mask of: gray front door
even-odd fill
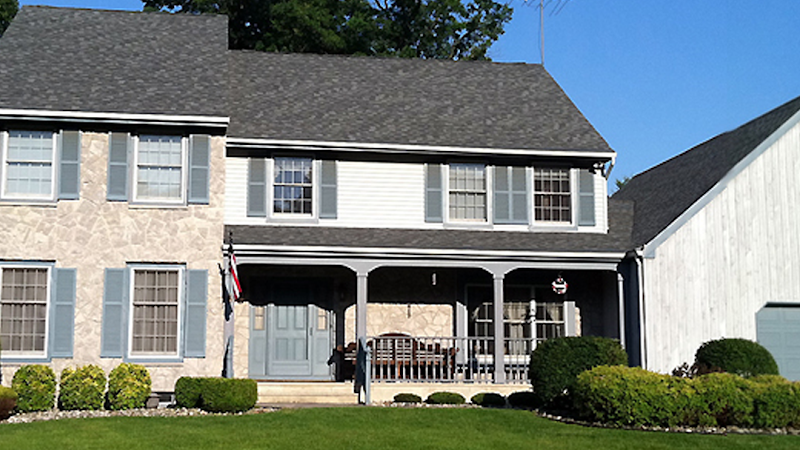
[[[319,305],[320,290],[312,283],[277,283],[272,286],[271,300],[267,305],[251,307],[250,334],[250,376],[255,378],[276,379],[331,379],[331,372],[327,360],[331,350],[330,344],[331,340],[330,312],[324,307]]]
[[[792,381],[800,381],[800,306],[788,306],[784,307],[768,306],[757,313],[757,341],[771,352],[777,363],[782,376]]]

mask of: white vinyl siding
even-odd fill
[[[0,135],[0,143],[3,147],[2,188],[2,198],[9,199],[53,200],[55,196],[56,150],[56,141],[54,132],[24,131],[17,131],[13,130]]]
[[[800,207],[800,158],[796,157],[800,144],[800,125],[796,125],[732,179],[722,191],[656,248],[654,258],[644,257],[645,344],[647,348],[647,369],[667,372],[684,362],[691,362],[695,351],[703,342],[724,337],[737,337],[756,340],[756,314],[767,304],[800,304]]]
[[[185,140],[179,136],[166,136],[142,135],[135,138],[134,143],[134,165],[135,169],[134,182],[134,201],[157,202],[184,202],[186,173],[184,169],[187,165],[186,146]]]
[[[46,353],[48,321],[48,309],[50,272],[48,267],[5,266],[0,268],[0,347],[6,356],[44,356]]]

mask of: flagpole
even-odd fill
[[[233,300],[230,294],[232,290],[232,284],[234,281],[232,275],[233,241],[233,233],[229,231],[228,245],[225,252],[224,263],[224,268],[222,276],[223,306],[224,310],[223,319],[224,317],[223,338],[224,345],[223,366],[223,377],[230,378],[234,377],[233,357],[234,355],[234,319]]]

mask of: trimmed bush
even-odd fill
[[[239,412],[249,410],[255,406],[257,399],[257,384],[254,380],[246,379],[236,379],[201,377],[181,377],[176,383],[175,390],[176,402],[179,407],[198,408],[212,412]]]
[[[27,365],[19,368],[15,373],[12,380],[12,389],[18,394],[17,404],[17,411],[24,412],[43,411],[52,409],[54,405],[56,385],[56,375],[50,367],[41,365]]]
[[[454,405],[463,404],[467,401],[462,395],[458,393],[448,392],[435,392],[428,396],[428,398],[424,401],[429,404],[445,404]]]
[[[104,371],[99,367],[95,365],[87,365],[77,369],[67,368],[62,371],[59,387],[60,391],[58,400],[60,409],[65,410],[97,410],[103,408],[103,402],[106,385],[106,377]]]
[[[411,393],[399,393],[394,396],[393,401],[396,403],[422,403],[422,398],[418,395]]]
[[[483,407],[498,407],[500,408],[505,407],[506,403],[505,397],[497,393],[491,392],[484,393],[478,393],[471,397],[470,402],[474,404],[479,405]]]
[[[728,426],[732,425],[748,427],[753,425],[753,399],[750,392],[751,383],[739,376],[728,373],[711,373],[694,378],[691,383],[695,391],[695,397],[691,409],[696,413],[696,424],[693,419],[688,421],[691,425],[710,426]]]
[[[688,379],[658,374],[641,369],[621,366],[598,366],[579,375],[574,386],[573,398],[578,415],[587,420],[623,426],[676,426],[684,420],[684,413],[692,398],[693,392]]]
[[[519,391],[511,394],[507,397],[507,400],[510,405],[515,408],[534,409],[540,407],[539,398],[531,391]]]
[[[572,405],[569,395],[578,375],[584,371],[600,365],[627,365],[628,357],[617,340],[606,338],[589,336],[550,339],[538,345],[531,355],[530,368],[530,375],[533,391],[537,398],[537,406],[568,408]]]
[[[11,414],[16,406],[18,397],[16,392],[13,389],[1,386],[0,387],[0,420],[4,420],[8,418]]]
[[[800,383],[791,383],[782,377],[773,375],[762,375],[751,378],[751,392],[754,407],[753,418],[754,426],[758,428],[771,428],[800,427]]]
[[[778,367],[773,357],[769,351],[758,343],[744,339],[724,339],[708,341],[697,350],[695,357],[695,365],[699,374],[718,372],[725,372],[747,377],[764,374],[771,375],[779,375]]]
[[[123,363],[115,368],[109,373],[108,382],[107,405],[108,409],[115,410],[120,410],[138,408],[144,407],[147,400],[151,392],[151,379],[149,373],[145,367],[137,364]]]

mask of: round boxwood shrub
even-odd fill
[[[418,395],[411,393],[397,393],[393,398],[394,403],[422,403],[422,398]]]
[[[128,363],[123,363],[115,368],[109,373],[108,382],[108,390],[107,397],[108,409],[115,410],[131,409],[144,407],[147,400],[151,392],[151,379],[149,373],[145,367],[141,365]]]
[[[506,398],[500,394],[492,392],[486,392],[484,393],[478,393],[471,397],[470,402],[474,404],[479,405],[483,407],[497,407],[501,408],[506,406]]]
[[[77,369],[67,368],[62,371],[61,377],[59,385],[60,390],[59,397],[59,408],[63,410],[97,410],[103,408],[103,402],[106,385],[106,377],[104,371],[99,367],[95,365],[87,365]]]
[[[708,341],[700,346],[695,355],[695,365],[699,374],[718,372],[725,372],[747,377],[764,374],[771,375],[779,375],[778,367],[773,357],[769,351],[758,343],[744,339],[732,338]]]
[[[0,420],[4,420],[8,418],[11,414],[16,406],[18,397],[16,392],[13,389],[1,386],[0,387]]]
[[[12,388],[18,395],[16,410],[23,412],[43,411],[52,409],[54,404],[56,385],[56,375],[50,367],[41,365],[27,365],[19,368],[15,373],[12,379]]]
[[[247,379],[207,378],[201,383],[202,388],[201,399],[201,408],[206,411],[213,412],[242,412],[251,409],[255,406],[258,397],[257,390],[257,384],[255,380]]]
[[[537,405],[560,408],[569,408],[572,403],[569,399],[569,395],[578,375],[584,371],[600,365],[627,365],[627,355],[617,340],[592,336],[583,336],[579,337],[567,337],[550,339],[538,345],[531,355],[530,368],[530,375],[533,391],[537,398]]]
[[[428,396],[428,398],[424,401],[429,404],[442,404],[455,405],[464,404],[467,400],[461,394],[452,392],[435,392]]]
[[[509,404],[510,405],[515,408],[534,409],[540,406],[538,397],[531,391],[518,391],[510,394],[507,399]]]

